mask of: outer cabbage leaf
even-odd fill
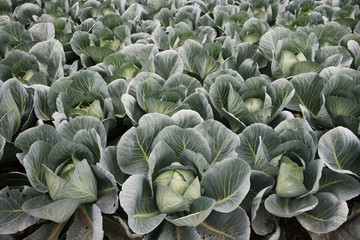
[[[10,190],[9,187],[4,187],[0,192],[0,214],[1,218],[0,223],[1,224],[0,231],[1,234],[12,234],[21,231],[34,224],[38,221],[38,219],[27,214],[21,207],[24,201],[24,197],[18,189]]]
[[[197,231],[199,232],[201,236],[207,239],[213,239],[211,240],[220,239],[249,239],[250,235],[250,223],[248,218],[245,212],[242,208],[238,207],[233,211],[229,213],[222,213],[213,211],[208,218],[197,227]]]
[[[125,173],[130,174],[134,174],[138,173],[146,175],[149,169],[148,165],[150,153],[152,149],[153,142],[155,138],[162,129],[166,126],[175,124],[175,122],[170,118],[166,116],[154,113],[145,115],[140,119],[139,123],[139,127],[136,128],[134,127],[127,131],[121,138],[118,143],[117,148],[117,161],[119,165],[121,170]]]
[[[315,233],[325,233],[330,232],[336,229],[342,225],[347,219],[347,215],[349,210],[345,201],[337,199],[333,194],[329,193],[318,193],[316,196],[319,202],[317,206],[312,210],[297,216],[296,217],[302,226],[308,230]]]
[[[235,147],[239,145],[240,141],[236,134],[235,134],[224,126],[220,122],[212,120],[207,120],[194,128],[201,133],[207,140],[208,144],[211,148],[211,152],[212,156],[211,155],[210,167],[214,165],[216,162],[220,162],[225,159],[235,157],[236,155],[235,151]]]
[[[320,139],[319,142],[318,152],[320,157],[325,163],[328,167],[334,171],[341,173],[347,173],[356,175],[360,176],[359,166],[360,148],[360,143],[359,139],[355,136],[353,132],[343,127],[336,127],[323,135]]]
[[[201,183],[202,187],[206,190],[203,195],[216,200],[215,204],[214,209],[219,212],[223,212],[228,213],[232,211],[238,207],[241,202],[245,197],[250,188],[250,174],[251,170],[248,164],[241,160],[237,158],[229,158],[214,164],[213,167],[207,170],[203,176]]]
[[[28,214],[35,217],[52,221],[58,223],[62,223],[67,221],[74,213],[81,203],[81,199],[74,199],[72,198],[55,201],[51,200],[50,196],[45,195],[41,195],[36,197],[26,200],[22,206],[23,210]]]
[[[154,146],[160,141],[165,141],[175,152],[178,157],[185,149],[191,150],[197,153],[201,153],[208,162],[211,158],[211,151],[208,145],[206,140],[199,132],[195,130],[190,128],[186,129],[182,129],[176,126],[168,126],[162,130],[154,140],[153,145]]]
[[[165,79],[165,80],[176,74],[182,73],[184,68],[183,63],[178,53],[172,50],[167,50],[157,54],[154,56],[155,72]]]
[[[322,176],[319,183],[319,192],[328,192],[334,194],[339,200],[343,200],[347,201],[359,195],[360,193],[360,183],[357,181],[352,177],[345,174],[335,172],[329,169],[325,168],[322,171]]]
[[[296,216],[315,208],[318,204],[318,200],[315,196],[311,195],[301,198],[297,198],[293,199],[289,198],[282,198],[275,194],[271,194],[265,201],[265,206],[266,210],[276,216],[289,218],[290,217]]]
[[[155,229],[163,220],[167,214],[161,214],[158,208],[155,200],[152,196],[152,192],[148,181],[143,175],[135,174],[128,178],[128,180],[123,184],[122,189],[120,193],[120,203],[125,212],[128,214],[129,220],[129,225],[131,229],[135,232],[139,234],[143,234],[148,233]]]
[[[49,189],[46,182],[45,174],[45,170],[43,165],[47,163],[47,159],[52,147],[50,144],[42,141],[38,141],[31,145],[28,153],[24,156],[24,166],[28,177],[30,182],[35,189],[40,192],[44,193],[48,191]]]

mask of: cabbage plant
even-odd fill
[[[322,136],[319,142],[319,151],[320,159],[316,158],[318,139],[317,135],[304,119],[293,118],[281,122],[275,129],[260,123],[254,124],[244,130],[240,135],[240,146],[236,149],[239,158],[245,160],[256,171],[252,173],[251,184],[254,191],[245,198],[242,205],[250,214],[252,229],[259,235],[276,235],[279,227],[278,222],[279,218],[288,218],[295,217],[304,228],[313,233],[321,234],[335,230],[347,220],[348,208],[346,201],[355,197],[360,190],[360,185],[353,177],[346,175],[340,176],[336,171],[354,173],[344,169],[356,169],[354,160],[349,160],[358,158],[357,151],[352,150],[354,158],[342,153],[341,150],[332,148],[331,142],[336,141],[355,149],[358,140],[349,130],[341,129],[332,130]],[[335,155],[342,164],[343,171],[334,166]],[[269,222],[267,226],[263,226],[262,222]],[[323,168],[325,163],[330,168]],[[350,136],[345,138],[346,133]]]
[[[54,119],[55,123],[60,123],[62,120],[72,118],[78,116],[92,116],[102,121],[107,130],[113,128],[115,124],[115,116],[111,99],[110,98],[108,87],[100,74],[89,70],[82,71],[79,71],[73,74],[69,77],[60,79],[53,84],[51,86],[44,94],[44,97],[39,99],[40,103],[42,116],[39,116],[40,119],[49,120]]]
[[[285,79],[279,79],[271,83],[259,77],[252,77],[243,82],[242,78],[236,78],[228,74],[224,74],[216,77],[213,83],[210,82],[209,95],[211,102],[216,110],[229,122],[231,129],[235,132],[240,132],[253,123],[269,123],[277,117],[291,100],[295,92],[291,83]]]
[[[23,151],[17,155],[24,167],[29,182],[22,192],[18,190],[3,189],[2,194],[9,194],[13,197],[3,207],[13,214],[2,219],[1,234],[15,233],[43,219],[58,223],[59,232],[71,220],[72,224],[67,235],[74,236],[91,236],[95,239],[103,239],[102,214],[114,214],[118,205],[117,184],[123,181],[124,176],[108,168],[115,158],[113,149],[106,147],[106,131],[100,120],[89,116],[75,118],[69,122],[63,121],[56,129],[48,125],[42,124],[24,131],[16,138],[15,146]],[[90,230],[82,232],[82,225],[89,221],[93,226]]]
[[[206,97],[201,93],[196,92],[196,89],[201,87],[200,82],[194,78],[181,73],[175,74],[170,77],[165,81],[162,77],[156,74],[148,72],[141,72],[126,85],[127,91],[121,95],[121,100],[127,115],[132,121],[134,125],[138,124],[139,119],[146,113],[154,113],[154,112],[168,115],[172,115],[182,109],[192,109],[197,111],[204,120],[213,118],[211,108]]]
[[[300,74],[292,79],[291,82],[298,94],[294,96],[287,106],[289,109],[302,112],[306,120],[315,128],[319,129],[323,128],[330,129],[339,126],[344,126],[350,129],[356,134],[358,134],[359,123],[359,73],[353,70],[344,70],[340,68],[335,68],[331,67],[323,70],[320,75],[313,73]]]
[[[238,137],[219,122],[212,120],[203,120],[198,113],[190,110],[182,110],[170,117],[154,113],[145,115],[140,119],[138,127],[133,127],[122,136],[117,146],[117,160],[121,170],[131,176],[124,182],[120,195],[120,204],[128,216],[130,228],[135,232],[140,234],[160,232],[159,238],[171,236],[179,231],[183,232],[185,238],[197,238],[211,234],[215,237],[230,236],[236,238],[248,238],[250,232],[247,218],[245,212],[239,206],[249,189],[250,185],[250,167],[242,160],[236,158],[235,148],[239,143]],[[226,223],[219,222],[218,219],[223,219]]]
[[[12,78],[8,80],[0,85],[0,143],[0,162],[8,162],[16,160],[15,153],[19,151],[13,148],[13,143],[17,135],[28,128],[33,124],[32,118],[34,114],[33,112],[34,110],[32,102],[33,102],[33,97],[17,79]],[[2,158],[3,155],[7,157]]]

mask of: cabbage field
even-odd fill
[[[0,0],[0,240],[24,239],[31,240],[113,240],[134,239],[157,240],[285,239],[290,240],[360,240],[360,0],[183,0]]]

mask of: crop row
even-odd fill
[[[335,239],[344,234],[353,239],[359,236],[360,152],[360,3],[355,0],[292,1],[280,0],[240,1],[130,0],[78,1],[72,0],[34,1],[0,0],[0,223],[0,237],[35,239],[124,239],[133,238],[156,239],[290,239],[301,236],[316,239]],[[298,231],[283,222],[297,223]]]

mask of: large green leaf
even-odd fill
[[[149,178],[150,184],[151,185],[153,181],[163,168],[164,168],[171,165],[172,163],[176,161],[176,156],[174,150],[167,144],[163,141],[159,141],[155,146],[149,156],[149,170],[147,176]]]
[[[95,177],[87,161],[83,159],[76,167],[74,172],[70,180],[66,185],[64,191],[61,196],[62,199],[68,199],[73,198],[80,199],[84,202],[93,202],[97,200],[97,182]]]
[[[317,37],[320,45],[320,47],[329,46],[333,45],[333,46],[337,45],[344,36],[349,34],[350,32],[351,34],[351,28],[343,26],[336,22],[329,22],[326,24],[320,24],[313,27],[313,30]],[[333,33],[336,32],[336,34]]]
[[[24,25],[27,25],[33,22],[34,21],[33,18],[34,15],[39,16],[42,14],[42,10],[37,4],[31,3],[23,3],[23,4],[17,7],[14,12],[14,16],[18,21]]]
[[[177,109],[181,108],[181,105],[178,103],[169,102],[152,98],[148,98],[150,99],[146,99],[146,103],[147,109],[149,113],[153,113],[170,114],[177,110]]]
[[[339,200],[343,200],[347,201],[358,196],[360,193],[360,183],[352,177],[345,174],[340,173],[332,171],[326,168],[325,167],[322,171],[322,176],[319,183],[319,192],[328,192],[334,194]]]
[[[238,68],[238,71],[245,80],[249,78],[258,76],[260,75],[259,68],[258,64],[253,60],[251,59],[247,59],[243,62],[242,62]]]
[[[209,167],[209,165],[207,161],[201,153],[196,153],[190,150],[187,149],[182,152],[182,153],[179,157],[179,162],[185,166],[193,166],[198,172],[198,174],[203,175],[203,174]]]
[[[310,61],[301,61],[303,62],[298,62],[291,66],[291,67],[286,75],[287,77],[290,76],[294,76],[299,75],[303,73],[320,73],[323,68],[324,68],[323,65]]]
[[[126,93],[122,95],[121,100],[123,104],[127,115],[131,120],[133,124],[133,125],[137,125],[139,120],[145,113],[145,112],[139,105],[136,99],[136,98],[129,94]]]
[[[347,173],[354,174],[360,177],[360,160],[359,162],[360,154],[360,141],[355,135],[355,134],[346,128],[342,127],[338,127],[329,131],[322,136],[319,141],[318,152],[320,157],[331,170],[341,173]]]
[[[45,41],[55,38],[55,29],[53,24],[51,23],[45,22],[41,22],[33,25],[29,30],[32,36],[35,41]]]
[[[95,129],[88,130],[84,129],[82,129],[78,131],[74,137],[73,141],[76,143],[79,143],[85,146],[91,151],[93,159],[95,163],[100,161],[101,155],[102,152],[104,148],[101,144],[100,136],[99,135],[96,131]]]
[[[208,218],[197,227],[197,230],[200,234],[202,238],[212,240],[223,239],[227,240],[236,239],[250,239],[250,223],[248,218],[245,212],[242,208],[238,207],[233,211],[229,213],[222,213],[213,211]]]
[[[85,48],[85,52],[87,52],[92,59],[97,63],[102,63],[106,57],[115,52],[111,49],[107,47],[101,47],[89,46]]]
[[[325,67],[331,66],[342,67],[350,67],[351,63],[352,63],[353,59],[347,49],[341,46],[327,46],[319,49],[316,53],[315,61],[319,63],[321,63],[325,65]],[[336,55],[341,56],[339,59],[340,61],[335,64],[331,64],[326,60],[332,56]]]
[[[51,150],[52,146],[48,143],[42,141],[38,141],[31,145],[28,153],[24,156],[24,165],[27,175],[32,186],[38,191],[44,193],[48,191],[48,187],[46,183],[45,174],[45,170],[43,166],[47,161],[48,156]]]
[[[292,85],[288,80],[284,79],[279,79],[271,83],[271,84],[274,88],[276,92],[276,101],[274,104],[276,107],[276,111],[274,115],[276,115],[280,113],[287,105],[295,94],[295,91]]]
[[[103,221],[101,213],[99,207],[95,204],[90,205],[81,205],[75,215],[75,219],[69,229],[67,233],[67,239],[72,240],[84,240],[88,239],[99,240],[103,239],[104,235],[103,226]]]
[[[204,120],[212,119],[214,118],[213,113],[213,111],[211,105],[210,106],[209,101],[205,95],[206,94],[196,92],[190,95],[185,99],[183,103],[186,104],[190,105],[190,108],[195,111],[199,113]]]
[[[110,95],[109,94],[106,82],[103,79],[99,73],[87,70],[84,70],[77,72],[70,76],[69,80],[72,80],[71,87],[85,94],[93,94],[96,96],[100,96],[104,98],[108,97]]]
[[[151,58],[152,58],[157,51],[155,45],[151,44],[142,44],[134,43],[136,44],[131,44],[123,48],[120,52],[121,53],[125,55],[129,61],[136,60],[137,60],[143,65]]]
[[[170,117],[155,113],[151,113],[153,114],[148,114],[141,118],[139,122],[139,127],[135,128],[135,126],[122,135],[117,145],[117,161],[119,165],[121,170],[125,173],[132,175],[133,174],[139,173],[147,175],[149,168],[149,158],[152,148],[153,142],[155,138],[158,134],[160,130],[167,126],[175,124],[175,123]]]
[[[227,128],[221,123],[214,120],[207,120],[194,128],[201,133],[207,140],[208,144],[211,148],[211,160],[209,163],[211,168],[215,163],[228,158],[236,157],[235,149],[240,143],[238,136]]]
[[[105,169],[98,163],[96,164],[97,165],[92,167],[92,170],[96,178],[98,190],[97,191],[97,200],[96,205],[100,208],[101,212],[108,214],[112,214],[115,213],[116,209],[117,209],[119,204],[117,183],[114,177],[110,172]]]
[[[121,186],[128,176],[124,173],[123,173],[119,167],[118,162],[117,164],[116,153],[117,149],[116,146],[109,146],[104,149],[104,151],[100,160],[100,164],[102,168],[103,168],[113,175],[116,181]]]
[[[292,199],[290,198],[282,198],[275,194],[271,194],[265,201],[265,206],[266,210],[276,216],[289,218],[300,214],[308,211],[312,209],[318,205],[318,199],[312,195],[309,195],[305,197]]]
[[[169,44],[168,35],[159,27],[160,28],[155,28],[153,32],[152,33],[152,39],[153,41],[159,49],[164,50],[168,50],[169,48]]]
[[[296,76],[290,81],[294,87],[296,93],[287,106],[291,110],[297,111],[301,111],[299,104],[304,106],[309,109],[312,114],[315,115],[319,112],[321,105],[321,92],[324,85],[324,81],[318,74],[314,73],[304,73]]]
[[[62,223],[67,221],[73,214],[81,203],[81,200],[72,198],[55,201],[51,200],[47,195],[42,195],[26,200],[22,206],[23,210],[28,214],[35,217],[42,219],[50,220],[57,223]]]
[[[215,200],[210,198],[205,197],[202,197],[195,199],[192,204],[189,214],[182,217],[178,217],[168,216],[165,219],[177,226],[189,226],[189,227],[193,226],[195,227],[202,223],[209,215],[213,209],[213,208],[215,204]]]
[[[3,64],[0,64],[0,80],[3,81],[4,81],[11,78],[12,76],[12,72],[10,67]]]
[[[206,53],[204,52],[200,54],[195,56],[193,61],[194,61],[193,65],[194,71],[202,80],[204,79],[210,74],[214,72],[220,67],[220,63],[218,62],[213,58]]]
[[[79,160],[86,159],[89,163],[93,163],[93,157],[91,152],[88,148],[81,144],[66,140],[63,140],[54,146],[49,154],[48,160],[46,164],[46,168],[47,167],[53,171],[60,165],[65,162],[71,162],[74,160]]]
[[[161,213],[168,214],[174,214],[177,212],[189,211],[188,201],[187,203],[185,196],[182,195],[176,192],[172,189],[160,183],[156,183],[156,202],[159,209]]]
[[[359,111],[360,106],[357,102],[347,98],[342,97],[330,96],[326,98],[325,106],[331,117],[335,118],[338,116],[344,115],[348,115],[357,117],[360,116],[360,109]]]
[[[272,60],[277,46],[278,41],[284,38],[289,36],[291,32],[287,28],[281,27],[277,27],[270,30],[264,34],[261,38],[259,43],[259,47],[260,49],[269,60]]]
[[[135,233],[142,234],[148,233],[155,229],[163,220],[167,214],[161,214],[152,195],[151,189],[148,181],[145,176],[137,174],[129,177],[123,185],[120,194],[120,203],[125,212],[128,214],[129,220],[129,226]]]
[[[154,147],[159,141],[163,141],[167,143],[175,152],[178,157],[185,149],[191,150],[197,153],[201,153],[205,158],[206,160],[210,161],[211,157],[211,151],[206,140],[199,132],[194,129],[189,128],[187,129],[183,129],[177,126],[168,126],[161,131],[155,139],[153,143]]]
[[[333,231],[327,233],[319,234],[311,234],[312,239],[317,240],[328,240],[349,239],[356,239],[359,235],[360,237],[360,227],[359,229],[360,222],[360,218],[359,211],[358,211],[353,215],[343,224],[337,229]]]
[[[201,86],[201,84],[197,79],[181,73],[182,74],[176,74],[172,75],[169,79],[168,78],[164,84],[164,90],[169,91],[178,91],[178,89],[181,85],[182,86],[186,87],[186,93],[183,97],[189,96],[191,94],[195,92],[196,88],[202,87]]]
[[[66,187],[67,181],[54,173],[53,171],[46,167],[44,167],[45,174],[46,184],[49,189],[49,194],[52,199],[56,201],[62,198],[62,196]]]
[[[84,96],[84,95],[81,91],[74,89],[71,87],[72,81],[68,80],[68,78],[61,78],[63,79],[59,79],[52,84],[49,90],[48,95],[48,105],[51,111],[56,111],[65,112],[65,109],[74,107],[78,104],[80,103]]]
[[[238,72],[230,69],[225,69],[227,70],[219,70],[213,73],[208,75],[205,79],[203,83],[203,86],[206,91],[209,92],[211,85],[215,82],[218,77],[221,77],[218,79],[227,79],[225,78],[229,79],[224,81],[229,82],[230,82],[235,89],[237,90],[241,87],[241,83],[245,82],[244,81],[244,80]]]
[[[79,56],[84,53],[84,54],[89,55],[85,50],[87,46],[93,46],[94,44],[93,40],[94,36],[88,33],[89,32],[76,31],[70,41],[71,46],[74,52]]]
[[[35,91],[34,94],[34,110],[37,117],[39,119],[46,121],[48,121],[52,119],[52,112],[49,108],[47,102],[47,98],[50,87],[39,84],[36,84],[31,86]]]
[[[139,105],[144,111],[149,111],[146,100],[150,98],[160,98],[163,91],[162,87],[156,80],[152,79],[148,79],[140,83],[137,89],[136,98]]]
[[[29,150],[32,144],[37,141],[43,141],[53,146],[57,143],[62,140],[62,138],[56,130],[56,129],[49,125],[43,124],[40,125],[26,130],[19,134],[15,141],[15,146],[20,149],[26,154]]]
[[[155,55],[154,58],[154,63],[156,67],[155,72],[165,79],[165,80],[176,74],[182,73],[184,68],[184,64],[179,55],[176,51],[172,50],[166,50]]]
[[[320,159],[316,159],[318,160],[313,160],[307,164],[307,168],[305,169],[304,176],[304,184],[308,191],[307,195],[308,194],[312,194],[316,193],[319,189],[319,182],[322,175],[322,170],[324,166],[324,164],[322,160]]]
[[[22,42],[31,41],[32,39],[31,34],[27,31],[26,31],[24,26],[20,23],[15,21],[10,21],[12,22],[9,22],[1,29],[4,34],[9,40],[12,46],[15,46]]]
[[[3,96],[8,92],[12,95],[11,96],[15,102],[18,109],[21,114],[25,111],[28,103],[28,94],[22,83],[14,78],[6,81],[1,85],[0,95],[0,99],[5,98],[7,97]],[[7,108],[7,107],[3,105],[2,108],[1,112],[6,111],[3,108]],[[12,110],[16,108],[15,107],[10,109]],[[6,101],[3,103],[6,104]]]
[[[314,144],[317,143],[317,136],[313,130],[310,125],[305,119],[299,118],[289,118],[291,119],[286,119],[286,120],[279,123],[274,130],[275,130],[278,135],[279,133],[279,135],[288,130],[296,130],[300,128],[302,128],[306,130],[312,136]]]
[[[214,209],[219,212],[223,212],[227,213],[232,211],[237,208],[248,192],[250,188],[250,176],[251,170],[248,164],[241,160],[237,158],[229,158],[217,163],[211,168],[206,171],[202,179],[201,184],[204,189],[204,196],[211,198],[216,200]]]
[[[355,69],[360,69],[360,47],[359,43],[353,40],[349,40],[347,44],[347,47],[352,54],[352,55],[354,58],[353,63],[355,67]]]
[[[65,63],[65,53],[63,47],[63,45],[58,40],[54,39],[50,39],[50,40],[40,42],[36,44],[30,49],[29,54],[34,55],[38,61],[39,65],[41,71],[48,72],[50,62],[48,60],[52,58],[52,56],[56,56],[60,59],[59,64],[64,65]],[[48,73],[52,76],[54,76],[54,75],[53,71],[52,73]]]
[[[195,56],[201,54],[202,50],[202,45],[194,40],[190,39],[184,43],[182,47],[180,47],[178,52],[181,57],[184,64],[184,70],[191,72],[195,72],[196,70],[194,64],[195,66]]]
[[[0,101],[1,105],[0,110],[0,134],[8,141],[12,141],[12,137],[18,130],[20,128],[21,116],[20,108],[24,100],[21,95],[22,91],[18,91],[18,85],[22,85],[16,80],[9,80],[2,85],[0,90]],[[16,97],[21,97],[19,98],[13,98]],[[20,105],[20,107],[17,106]]]
[[[65,139],[72,141],[78,132],[79,131],[83,129],[88,130],[95,129],[97,134],[100,136],[101,144],[102,148],[106,146],[106,140],[107,142],[106,136],[107,136],[105,128],[99,119],[89,116],[80,116],[68,121],[70,122],[66,121],[61,122],[57,129],[61,136]]]
[[[38,219],[27,214],[21,207],[24,201],[24,197],[18,189],[10,190],[9,187],[4,187],[0,192],[0,234],[10,234],[18,232],[23,230],[36,223],[40,219]]]
[[[284,198],[297,197],[302,195],[306,193],[307,191],[302,181],[299,180],[293,173],[288,165],[284,163],[281,163],[278,178],[277,176],[276,194],[280,197]]]
[[[4,97],[1,102],[3,108],[0,108],[0,112],[1,116],[0,121],[0,133],[7,141],[11,142],[14,134],[17,132],[20,126],[21,117],[16,105],[16,104],[11,95],[9,91]],[[15,110],[6,111],[12,108]]]
[[[176,123],[176,125],[182,128],[191,128],[195,127],[201,123],[203,122],[203,118],[198,114],[200,113],[190,110],[181,110],[177,112],[171,117]]]
[[[281,140],[274,130],[270,127],[264,124],[257,123],[250,126],[245,129],[240,135],[240,144],[236,151],[238,153],[238,157],[243,160],[247,162],[251,165],[255,160],[258,148],[260,144],[260,137],[268,152],[271,153],[277,146],[281,144]]]
[[[215,82],[211,86],[209,92],[210,99],[216,110],[223,114],[229,118],[230,113],[232,118],[237,118],[249,113],[249,112],[245,106],[243,101],[238,92],[236,91],[240,89],[241,80],[240,82],[234,77],[226,75],[217,77]]]
[[[349,211],[346,202],[337,198],[331,193],[318,193],[316,196],[318,200],[318,205],[312,210],[297,216],[296,217],[302,226],[309,231],[316,233],[326,233],[334,230],[341,226],[347,219],[348,211]]]
[[[253,162],[248,162],[248,163],[253,170],[257,170],[262,171],[273,176],[279,175],[278,174],[278,170],[277,166],[273,163],[269,162],[271,161],[270,156],[267,149],[262,140],[262,138],[260,135],[260,142],[256,152],[255,159]]]
[[[116,80],[111,82],[108,86],[109,95],[111,98],[114,110],[115,113],[117,117],[121,118],[125,116],[126,112],[123,104],[121,100],[121,96],[126,92],[126,81],[122,79],[118,79]]]

